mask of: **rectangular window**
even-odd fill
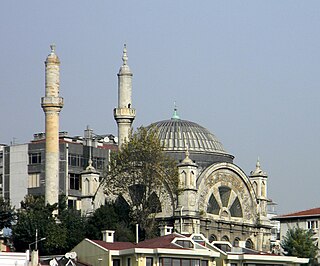
[[[159,261],[160,266],[204,266],[208,266],[208,261],[206,260],[202,260],[200,265],[200,260],[196,259],[192,259],[174,258],[160,258]],[[149,266],[151,265],[147,265],[145,266]]]
[[[84,166],[84,160],[82,155],[74,154],[69,154],[68,157],[68,164],[69,166],[82,167]]]
[[[68,199],[68,208],[71,209],[76,209],[76,200]]]
[[[318,229],[318,221],[316,220],[311,220],[307,221],[307,229]]]
[[[120,266],[120,259],[113,259],[113,266]]]
[[[81,178],[80,174],[72,173],[70,173],[69,176],[69,189],[80,190],[81,188]]]
[[[31,173],[33,174],[29,174],[28,179],[28,188],[32,188],[39,187],[40,185],[40,173]]]
[[[201,260],[201,266],[208,266],[208,260]]]
[[[153,258],[151,257],[147,257],[146,260],[146,266],[153,266]]]
[[[41,153],[30,153],[29,156],[29,164],[40,164],[41,162]]]
[[[127,266],[131,266],[131,258],[127,258]]]

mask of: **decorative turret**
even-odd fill
[[[130,130],[134,119],[136,114],[135,109],[132,108],[132,78],[133,74],[132,74],[128,65],[127,64],[128,59],[126,45],[124,45],[123,54],[123,58],[122,56],[123,63],[119,70],[118,77],[118,107],[114,109],[114,117],[118,125],[118,145],[120,150],[124,142],[128,139]]]
[[[250,172],[250,179],[253,186],[258,199],[266,199],[267,197],[267,179],[268,177],[266,172],[262,171],[260,164],[259,158],[258,157],[256,164],[256,168],[255,170]]]
[[[178,196],[178,208],[176,211],[176,216],[180,216],[180,219],[176,219],[175,225],[176,229],[182,233],[199,233],[200,227],[200,221],[198,218],[198,214],[197,191],[196,181],[198,173],[198,165],[192,161],[189,157],[188,146],[185,154],[185,158],[178,165],[178,169],[180,182],[180,186],[181,192]],[[186,218],[182,217],[186,216]]]
[[[268,179],[267,173],[262,170],[260,164],[259,158],[258,157],[256,164],[256,168],[253,172],[252,170],[249,177],[255,191],[259,206],[258,212],[260,221],[260,223],[269,223],[269,221],[267,217],[267,205],[268,201],[267,194],[267,177]]]
[[[59,97],[60,75],[60,61],[58,57],[55,53],[55,45],[51,45],[51,51],[45,62],[45,97],[42,97],[41,102],[41,106],[45,113],[45,131],[46,135],[45,158],[45,203],[53,204],[58,203],[59,189],[59,114],[63,106],[63,98]]]

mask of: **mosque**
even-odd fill
[[[178,162],[179,175],[182,192],[176,200],[173,195],[161,199],[161,212],[157,214],[157,218],[166,224],[173,226],[176,231],[183,233],[201,233],[212,241],[229,241],[235,246],[240,246],[265,251],[270,249],[271,224],[267,216],[267,174],[261,170],[259,159],[256,164],[256,169],[247,176],[238,166],[233,163],[234,156],[227,152],[216,136],[203,127],[193,122],[180,119],[176,107],[171,119],[152,123],[150,127],[157,127],[160,140],[164,147],[164,151]],[[135,110],[132,106],[131,96],[132,92],[132,73],[127,63],[128,59],[126,47],[124,47],[123,56],[123,63],[118,74],[118,108],[114,108],[114,117],[118,125],[118,136],[120,149],[128,134],[135,116]]]
[[[233,163],[234,156],[226,151],[216,136],[203,127],[194,122],[181,119],[176,108],[171,119],[153,123],[149,126],[156,127],[165,152],[177,161],[180,181],[182,191],[177,198],[172,195],[160,198],[161,210],[156,217],[162,224],[173,228],[177,232],[189,234],[194,233],[201,233],[212,241],[228,241],[235,246],[251,248],[262,251],[270,250],[271,224],[267,216],[267,183],[268,175],[261,169],[259,159],[255,168],[248,177],[241,168]],[[132,79],[133,75],[128,65],[128,59],[126,45],[123,51],[123,63],[118,73],[118,106],[112,111],[118,126],[118,137],[109,136],[103,138],[101,144],[94,144],[89,128],[87,130],[88,136],[83,139],[70,139],[59,135],[59,113],[63,106],[63,99],[59,94],[59,59],[55,53],[55,48],[53,45],[45,63],[46,69],[46,91],[41,103],[46,119],[46,131],[43,138],[34,140],[32,143],[18,146],[4,147],[2,153],[6,155],[6,149],[10,150],[10,162],[13,163],[14,149],[22,149],[25,154],[29,155],[29,161],[23,162],[23,177],[14,177],[13,173],[3,180],[4,194],[8,199],[15,195],[36,194],[45,194],[46,202],[52,204],[57,203],[59,194],[64,193],[68,196],[69,206],[75,206],[84,213],[94,210],[103,204],[105,196],[99,185],[99,168],[97,162],[107,162],[110,150],[116,149],[117,143],[119,150],[127,138],[136,114],[132,101]],[[25,176],[29,176],[29,184],[24,180]],[[16,165],[12,165],[11,169],[16,169]],[[20,191],[11,191],[17,187]],[[5,160],[2,165],[7,166]]]

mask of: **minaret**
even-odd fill
[[[128,138],[132,123],[135,118],[135,109],[132,108],[132,76],[133,76],[127,63],[128,58],[127,53],[126,45],[124,45],[123,54],[122,58],[123,62],[122,66],[121,66],[118,74],[118,108],[114,108],[114,117],[118,125],[118,146],[120,150],[123,144]]]
[[[63,98],[59,96],[60,76],[59,78],[60,66],[60,62],[58,57],[55,53],[55,45],[51,45],[51,52],[46,59],[45,64],[45,97],[42,97],[41,102],[41,107],[43,108],[45,115],[45,132],[46,136],[45,155],[45,203],[53,204],[58,203],[59,189],[59,113],[63,106]]]

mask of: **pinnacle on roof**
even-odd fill
[[[257,175],[259,176],[264,175],[262,176],[267,176],[266,172],[264,172],[261,168],[259,157],[257,159],[256,165],[256,169],[250,173],[252,177],[253,176],[257,176]]]
[[[180,120],[180,118],[177,111],[177,107],[175,101],[174,104],[174,111],[171,119],[174,120]]]

